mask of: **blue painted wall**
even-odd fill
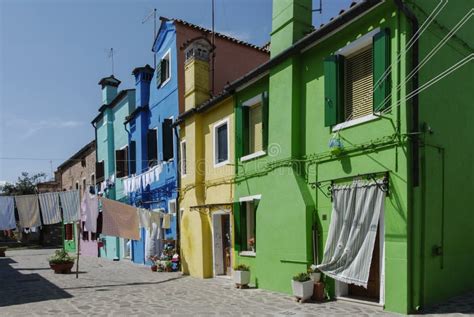
[[[143,207],[152,209],[163,208],[167,213],[169,201],[177,198],[177,172],[178,150],[176,144],[177,138],[173,131],[174,158],[167,162],[163,162],[163,135],[162,124],[165,119],[172,118],[176,120],[179,113],[178,96],[176,30],[172,22],[163,22],[161,26],[153,47],[156,56],[157,64],[169,51],[170,57],[171,75],[169,81],[158,88],[156,74],[152,78],[148,93],[145,83],[136,77],[136,89],[140,92],[137,96],[137,104],[148,105],[147,109],[136,113],[135,117],[129,123],[128,128],[130,132],[129,141],[136,141],[137,174],[145,172],[148,168],[147,138],[147,130],[157,128],[157,139],[158,159],[163,166],[159,181],[151,184],[142,192],[130,194],[131,203],[136,205],[141,202],[154,201],[150,204],[142,204]],[[144,239],[133,242],[133,262],[151,264],[148,260],[144,258]],[[165,230],[165,239],[176,239],[176,218],[172,217],[171,229]]]

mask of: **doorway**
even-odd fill
[[[384,263],[385,252],[384,243],[384,213],[383,210],[380,214],[379,223],[371,261],[368,283],[366,288],[352,284],[336,281],[336,297],[339,299],[343,299],[359,301],[381,305],[384,305],[384,295],[385,291],[384,286],[384,272],[385,268]]]
[[[232,251],[231,238],[232,240],[231,230],[230,213],[226,212],[218,212],[213,214],[212,219],[212,233],[213,255],[213,268],[214,276],[231,276],[231,255]]]

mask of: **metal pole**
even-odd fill
[[[156,27],[156,11],[157,11],[155,7],[153,14],[154,16],[154,34],[153,41],[155,41],[157,32]],[[152,54],[154,55],[154,67],[156,70],[156,53]]]
[[[81,238],[80,240],[81,234],[81,221],[79,221],[77,225],[77,254],[76,271],[76,279],[78,279],[79,266],[80,252],[80,244]]]
[[[212,77],[212,88],[211,95],[214,95],[215,89],[215,0],[212,0],[212,48],[212,60],[211,65],[212,69],[211,73]]]

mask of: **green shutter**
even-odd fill
[[[245,252],[248,248],[247,247],[247,212],[246,208],[247,204],[246,202],[240,202],[240,236],[241,250]]]
[[[332,126],[343,121],[343,71],[343,56],[339,55],[332,55],[324,59],[324,83],[325,87],[324,91],[325,95],[324,97],[325,111],[325,126]]]
[[[373,40],[373,80],[374,84],[373,105],[373,111],[377,112],[381,111],[391,105],[387,97],[389,96],[391,87],[390,74],[382,81],[385,72],[390,65],[390,30],[386,28],[374,35]]]
[[[263,148],[266,152],[268,145],[268,135],[269,131],[268,122],[269,107],[268,96],[268,91],[267,93],[266,91],[262,93],[262,100],[263,106],[262,104],[263,118],[262,122],[263,128]]]
[[[236,162],[243,156],[248,155],[248,107],[244,106],[239,102],[236,109]]]
[[[238,202],[234,202],[233,206],[234,224],[234,231],[235,229],[234,236],[234,250],[238,252],[242,251],[241,238],[241,227],[240,216],[241,212],[240,203]]]
[[[160,84],[164,83],[165,82],[167,78],[166,79],[167,74],[167,70],[168,64],[167,66],[167,61],[166,59],[162,59],[160,64],[161,70],[161,80]]]

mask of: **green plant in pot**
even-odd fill
[[[51,268],[54,270],[55,274],[67,274],[71,272],[71,270],[74,265],[75,259],[74,257],[69,255],[64,249],[59,249],[61,250],[56,250],[53,256],[51,256],[48,260]]]
[[[300,273],[299,273],[292,278],[292,286],[293,294],[297,299],[299,301],[303,302],[310,298],[313,294],[314,287],[314,283],[311,279],[310,273],[304,272]]]
[[[314,264],[308,268],[308,272],[310,275],[310,276],[314,283],[316,283],[320,281],[321,275],[321,271],[317,268],[318,267]]]
[[[240,264],[235,266],[234,265],[233,274],[233,279],[235,284],[237,288],[248,288],[248,284],[250,283],[250,277],[251,275],[249,266],[244,264]]]

